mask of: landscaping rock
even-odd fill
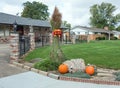
[[[110,81],[114,81],[115,79],[115,77],[101,77],[95,76],[91,79],[94,80],[99,80]]]
[[[111,81],[115,81],[116,79],[116,75],[113,73],[117,72],[117,70],[109,69],[101,68],[97,68],[97,75],[93,76],[92,75],[92,79],[97,80],[102,80]]]
[[[104,77],[112,77],[114,75],[110,73],[97,73],[97,76]]]
[[[112,69],[108,69],[98,68],[97,70],[98,74],[99,72],[102,73],[111,73],[111,74],[116,72],[116,71]]]
[[[64,65],[65,63],[68,67],[70,73],[73,73],[77,71],[84,71],[85,69],[85,64],[83,59],[70,59],[72,60],[68,60],[63,63]]]
[[[36,63],[41,61],[43,59],[39,58],[35,58],[35,59],[30,60],[30,63]]]

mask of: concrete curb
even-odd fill
[[[48,72],[47,72],[40,70],[39,69],[39,74],[46,76],[48,76]]]
[[[118,81],[110,81],[102,80],[98,80],[84,79],[86,78],[83,79],[81,78],[69,77],[58,75],[51,73],[36,69],[23,64],[13,61],[10,63],[16,66],[27,70],[32,71],[45,76],[55,79],[60,80],[72,81],[79,82],[90,83],[99,84],[112,85],[120,85],[120,82]]]
[[[48,77],[56,79],[59,79],[60,76],[52,73],[48,73]]]
[[[113,85],[120,85],[120,82],[116,81],[110,81],[102,80],[98,80],[84,79],[80,78],[70,77],[60,76],[60,78],[58,79],[62,80],[71,81],[80,82],[91,83],[100,84]]]

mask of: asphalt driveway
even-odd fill
[[[9,63],[10,59],[9,60],[10,54],[10,49],[9,44],[0,44],[0,78],[3,77],[4,77],[16,74],[21,73],[27,71],[18,67],[16,67],[13,65],[12,65]]]

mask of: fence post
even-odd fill
[[[10,36],[10,50],[11,48],[10,55],[10,60],[12,61],[13,60],[18,61],[19,57],[19,34],[17,33],[11,33]]]
[[[30,39],[30,50],[34,50],[35,48],[35,38],[34,33],[29,33]]]
[[[65,37],[66,43],[67,45],[67,35],[65,35],[66,39]]]
[[[44,45],[44,38],[43,37],[45,36],[42,36],[42,48]]]

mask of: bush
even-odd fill
[[[120,81],[120,76],[119,74],[116,78],[116,81]]]
[[[120,72],[113,73],[116,75],[116,81],[120,81]]]
[[[105,37],[97,37],[96,40],[105,40]]]
[[[115,37],[111,37],[110,39],[113,40],[117,40],[119,38]]]
[[[70,73],[64,74],[64,76],[73,77],[82,78],[86,78],[90,79],[91,77],[91,76],[83,72],[79,71],[74,73]]]
[[[35,68],[38,69],[45,71],[53,71],[58,69],[59,63],[51,61],[52,60],[46,59],[44,60],[39,62],[34,65]]]

